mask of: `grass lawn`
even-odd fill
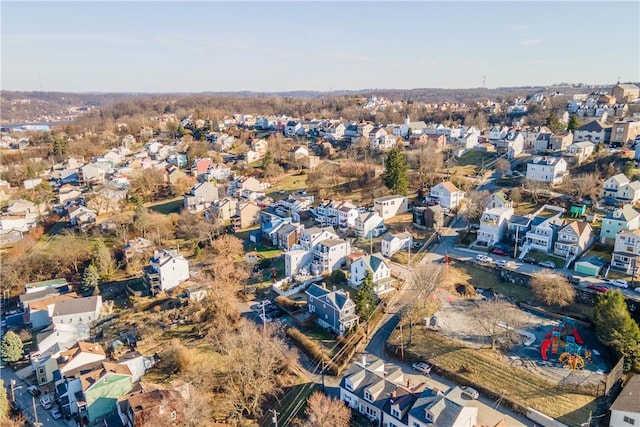
[[[500,281],[497,275],[490,271],[477,267],[470,263],[456,263],[455,267],[451,268],[445,279],[450,285],[455,285],[461,283],[467,283],[475,288],[489,289],[512,298],[519,302],[531,302],[534,298],[531,290],[527,287]]]
[[[532,212],[536,209],[537,205],[535,203],[527,202],[520,202],[514,209],[514,213],[517,215],[524,215]]]
[[[259,245],[255,248],[259,255],[265,259],[270,259],[275,258],[279,256],[283,253],[283,250],[279,248],[268,247],[261,245]]]
[[[546,261],[550,261],[554,262],[557,268],[563,268],[565,263],[564,257],[562,258],[548,254],[532,250],[527,253],[527,257],[534,258],[537,262]]]
[[[471,150],[462,156],[457,159],[457,166],[477,166],[481,165],[483,158],[487,159],[489,158],[493,158],[495,154],[485,152],[478,150]]]
[[[307,177],[306,173],[301,175],[300,175],[298,171],[294,171],[282,175],[274,179],[272,183],[272,187],[268,190],[271,192],[275,192],[284,191],[288,193],[293,192],[300,190],[305,190],[307,186],[306,183]]]
[[[418,359],[426,360],[445,370],[456,374],[464,380],[481,388],[491,391],[497,395],[502,396],[524,407],[531,407],[568,425],[579,425],[589,417],[589,412],[596,410],[597,405],[594,397],[566,392],[558,389],[553,385],[538,377],[523,370],[515,368],[502,360],[502,356],[492,349],[474,350],[430,332],[420,330],[413,335],[414,345],[404,352]],[[398,328],[392,335],[389,341],[397,346],[400,342],[400,336]],[[405,343],[409,332],[404,329]]]

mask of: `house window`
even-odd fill
[[[400,418],[400,412],[396,409],[395,408],[391,410],[392,415],[398,418]]]
[[[635,419],[631,418],[627,416],[624,416],[623,419],[624,422],[629,424],[634,425],[635,423]]]
[[[372,402],[372,396],[369,391],[365,391],[364,397],[366,401]],[[368,408],[367,409],[368,411]]]
[[[172,411],[170,416],[172,421],[175,421],[177,417],[177,414],[175,410],[173,411]]]

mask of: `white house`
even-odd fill
[[[382,255],[389,259],[392,256],[397,252],[410,247],[413,243],[411,234],[407,232],[395,234],[388,233],[384,235],[381,241],[381,251]]]
[[[212,203],[218,200],[219,196],[218,186],[211,182],[203,182],[193,186],[189,192],[184,195],[184,208],[194,214],[202,211],[210,207]]]
[[[456,209],[465,196],[464,192],[458,189],[454,184],[449,181],[446,181],[433,186],[427,199],[431,201],[437,201],[442,208],[452,210]]]
[[[581,163],[593,154],[595,150],[595,144],[589,141],[583,141],[579,142],[576,142],[570,145],[563,156],[575,159],[576,163]]]
[[[521,132],[517,131],[509,131],[504,138],[504,142],[508,159],[514,159],[523,152],[524,148],[524,137]]]
[[[477,240],[490,246],[503,240],[505,236],[509,219],[514,213],[514,209],[511,207],[502,207],[500,208],[494,208],[485,210],[482,215],[480,221],[480,227],[477,233]]]
[[[422,134],[427,127],[426,123],[423,121],[411,122],[409,116],[407,116],[404,123],[400,128],[400,136],[406,138],[410,135],[417,135]]]
[[[102,307],[102,298],[100,295],[73,299],[62,299],[58,301],[51,307],[50,316],[54,326],[61,325],[88,326],[99,318]]]
[[[378,296],[393,290],[391,274],[391,271],[383,256],[379,253],[369,255],[365,255],[352,262],[350,270],[349,284],[353,287],[358,288],[364,279],[367,271],[371,272],[373,280],[374,290]]]
[[[284,252],[285,274],[286,277],[292,277],[297,274],[302,270],[306,270],[310,265],[313,260],[313,254],[310,250],[304,249],[297,249]]]
[[[603,197],[609,197],[616,198],[618,194],[618,191],[622,185],[629,183],[631,181],[623,174],[621,173],[610,177],[604,182],[603,189]]]
[[[529,248],[544,252],[551,252],[559,229],[564,223],[562,215],[566,209],[550,205],[546,205],[539,210],[531,220],[531,229],[525,234],[526,242],[522,249],[521,256],[522,258]]]
[[[500,208],[509,208],[513,207],[513,202],[508,198],[507,194],[502,191],[497,191],[492,193],[488,199],[484,207],[487,209]]]
[[[329,226],[323,228],[313,227],[301,230],[300,235],[299,241],[301,246],[305,249],[309,251],[313,251],[316,246],[322,241],[333,238],[337,239],[339,238],[335,233],[334,228]]]
[[[391,195],[374,199],[374,212],[378,213],[384,220],[389,219],[401,214],[408,212],[408,200],[406,196],[396,195]]]
[[[624,203],[635,204],[640,198],[640,181],[633,181],[621,185],[618,190],[616,195],[616,199]]]
[[[611,261],[611,267],[615,269],[624,271],[628,274],[632,274],[634,270],[637,271],[640,267],[640,263],[638,263],[638,257],[640,257],[640,230],[637,229],[633,230],[622,230],[615,235],[615,243]]]
[[[374,212],[363,212],[358,214],[358,216],[355,221],[355,233],[358,237],[363,238],[369,238],[377,236],[381,233],[384,228],[384,220],[378,213]]]
[[[284,131],[286,136],[291,137],[292,137],[299,134],[304,131],[302,124],[298,121],[288,121],[286,124]]]
[[[621,392],[610,407],[611,415],[609,427],[632,427],[640,424],[640,406],[638,398],[640,397],[640,375],[636,374],[629,379]]]
[[[183,282],[189,279],[190,275],[189,268],[189,261],[182,256],[176,250],[166,250],[156,251],[150,260],[149,264],[143,268],[143,281],[152,295],[162,291],[166,291],[174,288]]]
[[[562,157],[544,157],[538,156],[527,162],[526,180],[548,183],[554,185],[562,182],[567,174],[567,163]]]
[[[350,242],[342,239],[330,238],[322,241],[315,246],[313,250],[313,260],[311,268],[314,273],[321,274],[330,273],[343,267],[346,266],[346,258],[351,252],[351,247]]]
[[[578,142],[585,141],[590,141],[594,143],[605,142],[606,129],[608,128],[598,121],[594,120],[580,127],[574,131],[574,141]]]
[[[344,230],[355,227],[355,223],[357,218],[358,218],[359,212],[355,206],[349,202],[343,202],[338,209],[338,225],[339,229]]]

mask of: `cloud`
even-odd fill
[[[532,46],[540,44],[544,41],[543,40],[539,38],[533,38],[535,39],[530,39],[522,40],[519,44],[522,46]]]

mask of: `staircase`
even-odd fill
[[[569,256],[566,261],[563,268],[565,269],[569,269],[570,264],[575,260],[576,256],[577,255],[573,254]]]
[[[528,242],[527,242],[520,248],[520,252],[521,251],[518,257],[519,260],[521,260],[525,258],[525,257],[531,249],[531,244]]]

